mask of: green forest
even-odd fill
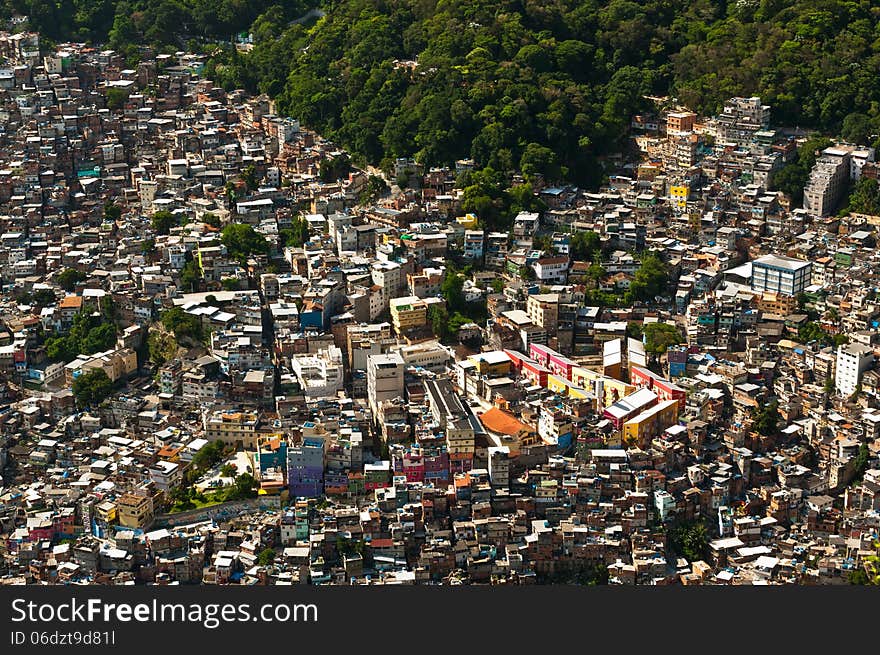
[[[880,2],[828,0],[642,0],[323,0],[324,18],[295,22],[319,1],[225,0],[6,0],[1,10],[30,15],[33,26],[53,39],[91,39],[129,50],[137,43],[176,48],[196,44],[211,56],[207,73],[224,86],[268,93],[279,100],[280,109],[345,146],[358,160],[386,166],[391,158],[414,155],[424,165],[444,165],[469,156],[481,167],[542,173],[549,181],[571,181],[591,187],[602,177],[602,156],[622,148],[631,114],[647,108],[644,95],[672,95],[698,111],[713,114],[729,96],[756,94],[773,107],[773,122],[864,141],[880,130]],[[239,32],[251,32],[256,45],[248,55],[236,51],[229,42]]]

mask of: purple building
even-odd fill
[[[324,490],[324,444],[323,439],[312,437],[306,437],[300,445],[292,446],[288,449],[288,483],[291,497],[319,498]]]

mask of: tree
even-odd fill
[[[326,159],[321,162],[319,169],[319,174],[322,181],[327,183],[334,182],[347,176],[351,170],[351,163],[348,155],[343,154],[330,159]]]
[[[519,168],[525,176],[532,176],[536,174],[540,174],[550,181],[555,181],[560,179],[561,175],[561,171],[557,156],[551,149],[538,143],[532,143],[528,144],[525,148],[522,155]]]
[[[668,274],[666,265],[659,257],[652,253],[643,256],[639,268],[636,272],[627,292],[627,303],[635,300],[646,301],[653,301],[655,297],[666,292],[668,285]]]
[[[849,114],[844,118],[841,130],[841,137],[846,141],[856,144],[866,144],[870,143],[870,138],[876,129],[874,121],[866,114],[859,112],[854,112]]]
[[[586,274],[594,289],[598,289],[601,283],[602,278],[604,278],[606,274],[606,270],[601,265],[598,261],[593,261],[587,270]]]
[[[265,238],[254,230],[249,224],[231,223],[224,227],[221,234],[221,242],[226,246],[229,256],[244,264],[250,256],[268,254],[269,245]]]
[[[439,304],[432,304],[428,311],[427,318],[431,325],[434,336],[444,341],[449,338],[449,315],[446,308]]]
[[[162,366],[176,355],[179,346],[171,333],[162,331],[157,329],[151,329],[147,340],[149,360],[156,366]]]
[[[463,309],[465,305],[463,290],[464,278],[459,272],[449,267],[446,272],[440,288],[441,293],[446,301],[448,310],[452,312]]]
[[[643,331],[643,323],[636,321],[628,321],[626,331],[626,335],[631,338],[635,339],[642,340],[644,332]]]
[[[47,338],[45,343],[47,356],[50,360],[68,362],[74,360],[79,353],[91,354],[109,349],[116,343],[116,329],[114,324],[108,319],[112,318],[105,313],[97,314],[79,312],[74,317],[72,326],[66,335],[56,334]]]
[[[193,259],[185,262],[184,266],[181,270],[180,277],[181,288],[185,291],[192,292],[198,289],[202,280],[202,275],[200,265]]]
[[[122,211],[120,207],[113,203],[109,202],[105,204],[103,210],[103,217],[105,221],[114,222],[118,220],[121,216]]]
[[[753,421],[753,429],[760,434],[764,436],[769,436],[773,435],[777,432],[777,428],[779,416],[778,411],[778,402],[774,400],[769,403],[755,408],[752,415]]]
[[[359,200],[361,204],[366,205],[387,193],[389,191],[389,187],[383,178],[371,174],[368,177],[366,188],[361,194]]]
[[[114,386],[112,382],[103,369],[98,368],[80,375],[74,380],[72,390],[78,406],[82,408],[97,406],[112,394]]]
[[[270,548],[266,548],[259,553],[257,557],[257,564],[261,566],[269,566],[273,563],[276,556],[274,549]]]
[[[203,472],[209,469],[221,460],[223,456],[224,446],[223,441],[212,441],[200,448],[193,457],[192,464],[196,471]]]
[[[593,231],[578,231],[571,236],[570,243],[570,251],[572,260],[585,261],[595,260],[596,256],[600,251],[601,248],[599,235]]]
[[[45,307],[52,304],[56,301],[55,293],[49,289],[39,289],[32,294],[32,303],[38,307]]]
[[[179,307],[175,307],[165,311],[161,315],[161,321],[166,330],[173,333],[175,337],[178,341],[184,340],[193,343],[200,343],[205,335],[199,318],[185,312]]]
[[[151,224],[154,231],[161,235],[168,235],[171,229],[179,224],[177,217],[171,212],[165,210],[161,210],[154,213],[151,219]]]
[[[108,349],[114,345],[116,338],[116,329],[114,325],[110,323],[104,323],[91,329],[87,332],[82,340],[80,350],[88,354],[97,352]]]
[[[59,273],[55,279],[64,290],[69,292],[73,291],[77,284],[87,279],[87,275],[84,273],[75,269],[67,268]]]
[[[259,485],[253,476],[249,473],[244,473],[235,477],[234,489],[233,494],[235,499],[240,499],[252,497],[256,496],[256,490]]]
[[[870,459],[870,452],[867,444],[863,443],[859,446],[859,451],[854,461],[854,474],[856,479],[862,479],[868,467],[868,463]]]
[[[708,532],[704,523],[686,522],[677,525],[670,529],[669,536],[672,548],[691,562],[705,559],[708,551]]]
[[[877,180],[862,176],[854,186],[848,200],[847,206],[841,213],[859,213],[873,215],[880,215],[880,185]]]
[[[851,571],[848,575],[848,580],[850,584],[859,585],[871,585],[875,586],[880,585],[880,540],[874,543],[874,552],[863,558],[862,564],[862,568]]]
[[[808,343],[816,341],[826,345],[833,342],[831,336],[817,323],[813,321],[807,321],[798,328],[798,339],[804,343]]]
[[[128,91],[122,88],[116,87],[111,87],[107,89],[106,98],[107,108],[113,111],[117,111],[123,108],[125,103],[128,98]]]
[[[301,248],[309,238],[309,224],[304,216],[300,215],[293,219],[290,228],[282,229],[279,234],[281,238],[283,245],[288,247]]]
[[[643,331],[645,338],[645,348],[647,352],[655,354],[661,354],[666,352],[670,346],[677,345],[683,342],[683,336],[677,327],[674,324],[654,322],[644,324]]]
[[[258,188],[258,183],[256,175],[256,170],[254,164],[250,164],[244,168],[241,175],[242,179],[245,183],[247,191],[252,192]]]
[[[237,467],[233,464],[228,463],[221,466],[220,471],[220,475],[223,477],[235,478],[237,471]]]
[[[228,209],[232,209],[235,205],[237,198],[236,185],[231,181],[227,181],[225,188],[226,205]]]

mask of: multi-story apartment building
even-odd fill
[[[559,311],[559,294],[553,293],[548,294],[535,294],[529,295],[526,304],[526,312],[534,325],[541,327],[550,336],[556,335]]]
[[[228,444],[234,444],[241,443],[243,447],[253,449],[257,447],[259,440],[258,428],[260,421],[259,415],[254,412],[223,412],[219,411],[206,415],[204,419],[205,438],[211,441],[222,441]]]
[[[804,190],[804,209],[816,216],[823,217],[830,215],[836,209],[850,177],[850,167],[852,156],[850,150],[843,148],[829,147],[822,151],[821,155],[815,162]]]
[[[367,396],[374,416],[378,415],[378,408],[380,403],[385,400],[389,400],[399,396],[403,397],[404,385],[404,361],[398,353],[372,355],[367,358]]]
[[[757,291],[772,292],[788,296],[795,296],[802,292],[811,282],[811,262],[784,256],[770,254],[759,257],[752,262],[751,288]]]
[[[399,336],[404,334],[410,330],[424,326],[427,322],[427,305],[425,301],[416,296],[408,296],[410,297],[395,298],[391,299],[389,304],[392,321],[395,331]]]
[[[288,469],[288,483],[291,496],[298,497],[318,497],[323,493],[324,457],[324,438],[309,436],[304,438],[299,445],[291,445],[288,449],[287,465]]]
[[[873,349],[869,346],[857,343],[850,343],[838,347],[835,371],[835,389],[838,394],[847,396],[854,393],[861,381],[863,373],[873,366],[874,360]]]

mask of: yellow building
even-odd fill
[[[685,185],[675,185],[670,187],[668,196],[670,204],[676,209],[684,211],[687,207],[687,202],[689,195],[689,186]]]
[[[547,377],[547,389],[552,392],[563,395],[568,395],[568,390],[572,383],[562,377],[557,375],[549,374]]]
[[[116,521],[118,514],[117,507],[117,503],[108,500],[100,503],[95,506],[95,518],[108,525]]]
[[[547,378],[547,389],[555,393],[568,397],[568,398],[581,400],[586,399],[590,396],[590,391],[573,383],[561,376],[549,374]]]
[[[427,324],[427,304],[421,299],[415,296],[410,296],[391,299],[389,304],[393,327],[397,334],[401,335],[412,329],[421,327]]]
[[[550,335],[555,335],[557,332],[557,327],[559,320],[559,294],[553,293],[545,294],[532,294],[528,296],[526,307],[526,311],[529,317],[535,325],[543,328]]]
[[[222,441],[228,444],[234,444],[240,442],[246,448],[253,449],[257,447],[260,435],[257,430],[259,418],[255,412],[216,412],[205,420],[205,437],[210,441]]]
[[[114,349],[101,353],[80,357],[69,363],[65,367],[65,377],[68,385],[72,384],[73,380],[81,374],[85,374],[97,369],[102,369],[111,381],[115,382],[136,372],[137,368],[137,355],[133,349],[129,348]]]
[[[635,386],[614,378],[608,377],[596,371],[582,367],[574,367],[572,370],[572,383],[577,386],[587,389],[594,390],[595,384],[598,379],[602,382],[602,406],[606,407],[616,402],[622,398],[632,393],[636,390]]]
[[[116,507],[120,525],[131,528],[145,528],[152,524],[154,517],[154,506],[152,497],[148,495],[142,495],[127,493],[120,497]]]
[[[478,219],[476,215],[472,213],[469,213],[464,216],[457,217],[455,221],[465,229],[473,229],[477,227],[478,223]]]
[[[642,448],[653,438],[657,436],[665,429],[675,424],[678,417],[678,400],[670,399],[653,406],[626,422],[623,427],[623,441],[628,446],[637,445]]]
[[[764,292],[757,300],[756,304],[758,309],[763,312],[786,316],[797,310],[797,298],[794,296],[788,296],[775,292]]]
[[[476,370],[480,375],[497,376],[504,376],[510,373],[512,362],[509,356],[502,351],[492,351],[469,356],[469,361],[473,362]]]

